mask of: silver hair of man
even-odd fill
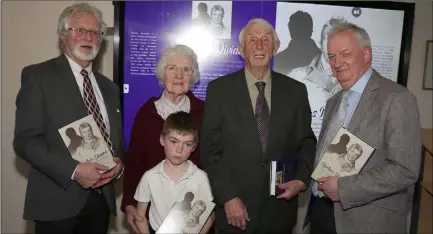
[[[158,79],[161,83],[164,83],[164,72],[165,68],[168,64],[168,60],[171,56],[182,55],[180,56],[185,56],[190,58],[192,62],[192,68],[194,71],[192,78],[191,84],[195,84],[199,81],[200,75],[197,55],[196,54],[191,48],[185,45],[181,44],[175,44],[177,45],[169,46],[164,49],[164,50],[156,66],[156,75]]]
[[[107,26],[102,17],[102,12],[97,8],[87,3],[78,3],[65,8],[59,17],[58,22],[57,31],[58,35],[67,30],[69,22],[70,17],[77,13],[88,13],[93,15],[96,19],[98,23],[100,32],[102,33],[102,37],[100,38],[101,42],[105,34]]]
[[[275,46],[277,41],[279,41],[279,38],[273,26],[267,21],[261,18],[256,18],[249,20],[249,21],[246,26],[242,29],[239,35],[239,43],[242,44],[243,44],[246,39],[245,31],[251,26],[255,25],[259,25],[264,26],[264,27],[272,32],[273,45]]]
[[[334,19],[339,21],[333,25],[332,28],[328,33],[328,38],[329,38],[337,34],[347,32],[353,32],[360,43],[363,47],[364,48],[371,48],[371,41],[369,36],[365,29],[356,25],[352,23],[350,23],[344,20],[342,20]]]

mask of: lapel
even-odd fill
[[[64,118],[68,123],[73,122],[83,117],[87,116],[87,109],[85,105],[82,97],[77,83],[71,68],[67,59],[65,55],[61,55],[54,59],[56,73],[55,78],[51,80],[52,84],[51,87],[55,87],[58,91],[63,102],[68,104],[68,108],[64,108],[63,114]]]
[[[339,91],[339,92],[335,94],[335,96],[328,100],[325,111],[325,115],[322,122],[322,130],[320,136],[320,137],[317,148],[316,154],[320,155],[315,157],[317,158],[316,159],[320,157],[321,149],[322,151],[323,141],[324,139],[327,134],[329,124],[333,117],[335,112],[336,112],[342,97],[342,90]]]
[[[107,85],[107,81],[103,80],[107,78],[105,78],[94,69],[93,68],[93,73],[97,82],[97,83],[102,95],[107,112],[110,125],[110,132],[109,132],[111,143],[112,141],[114,153],[118,149],[117,144],[119,142],[117,137],[119,133],[118,131],[117,120],[115,117],[121,113],[117,113],[117,109],[116,105],[118,97],[116,97],[110,93],[109,89],[110,88],[105,85]]]
[[[354,133],[357,127],[358,127],[360,123],[365,117],[366,116],[370,106],[375,99],[377,94],[376,90],[379,88],[380,79],[380,75],[374,70],[368,82],[367,83],[362,95],[350,121],[348,127],[348,131]]]
[[[256,149],[256,151],[262,151],[260,139],[256,122],[254,115],[254,110],[251,103],[251,100],[247,85],[244,69],[240,69],[234,77],[233,87],[237,96],[237,97],[233,99],[237,101],[235,107],[238,111],[238,113],[241,117],[242,123],[245,124],[245,135],[249,137],[252,144],[250,145]]]
[[[280,124],[280,120],[286,121],[288,120],[279,118],[281,116],[286,116],[281,112],[287,111],[288,106],[286,102],[291,100],[286,100],[282,99],[287,91],[283,88],[286,87],[282,82],[281,78],[278,74],[271,70],[271,101],[270,120],[270,124],[269,135],[267,145],[267,149],[268,149],[266,157],[273,154],[274,147],[274,143],[278,142],[278,139],[276,139],[279,135],[275,134],[278,130],[279,126],[283,126],[283,124]]]

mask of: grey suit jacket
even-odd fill
[[[338,178],[338,191],[341,201],[334,204],[334,210],[337,233],[406,233],[408,201],[412,195],[411,190],[418,179],[421,159],[421,131],[418,108],[416,98],[404,87],[380,75],[374,70],[365,88],[358,105],[348,126],[349,131],[376,149],[374,153],[358,175]],[[319,135],[318,154],[323,146],[323,138],[326,134],[332,114],[337,111],[342,92],[341,91],[327,101],[322,131]]]
[[[72,71],[64,54],[56,58],[37,64],[25,67],[22,72],[21,85],[16,101],[16,112],[15,133],[13,143],[16,154],[31,165],[26,194],[24,212],[24,219],[47,221],[66,219],[74,216],[79,213],[86,201],[89,191],[83,188],[70,178],[78,163],[71,156],[60,135],[58,129],[70,123],[88,115],[87,110]],[[119,90],[117,86],[106,77],[94,71],[95,77],[104,99],[110,122],[110,135],[115,155],[123,159],[123,150],[122,125],[120,109]],[[115,195],[113,181],[102,188],[112,213],[116,215]]]
[[[316,147],[316,138],[311,128],[311,112],[305,85],[295,80],[281,74],[271,71],[272,88],[271,95],[271,120],[267,147],[268,151],[266,155],[262,154],[260,139],[247,86],[244,69],[217,79],[209,83],[208,87],[201,132],[200,149],[201,163],[208,175],[217,206],[215,210],[217,227],[231,233],[241,231],[228,225],[224,210],[224,204],[235,197],[239,197],[246,206],[251,221],[248,223],[246,233],[265,230],[269,233],[287,233],[296,224],[298,202],[296,197],[289,201],[282,199],[275,199],[269,195],[269,169],[270,161],[286,158],[298,158],[299,165],[295,178],[308,184]],[[267,222],[260,221],[267,218]]]

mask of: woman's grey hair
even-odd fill
[[[362,46],[364,47],[362,48],[371,48],[371,43],[370,38],[368,34],[365,29],[356,25],[352,23],[350,23],[344,20],[335,19],[333,19],[338,21],[338,22],[334,24],[332,28],[328,33],[328,38],[336,34],[346,32],[353,32]],[[333,20],[332,18],[330,21]]]
[[[250,26],[257,25],[257,24],[265,27],[272,32],[273,45],[275,46],[277,41],[279,41],[279,38],[273,26],[267,21],[261,18],[253,18],[255,19],[251,19],[247,24],[241,31],[239,35],[239,43],[243,44],[246,38],[245,32]]]
[[[97,8],[87,3],[78,3],[64,9],[60,16],[59,15],[57,31],[58,35],[67,30],[69,22],[70,17],[77,13],[89,13],[93,15],[96,19],[98,23],[100,32],[102,33],[102,37],[99,39],[102,40],[105,34],[107,26],[102,17],[102,12]]]
[[[194,72],[192,75],[192,79],[191,84],[194,84],[198,82],[200,78],[200,74],[198,60],[196,53],[189,47],[185,45],[181,44],[175,44],[177,45],[170,46],[164,49],[164,50],[156,66],[156,75],[158,79],[161,83],[163,83],[165,78],[164,76],[164,72],[165,68],[167,65],[169,57],[178,55],[185,56],[190,58],[192,63],[192,70],[193,68]]]

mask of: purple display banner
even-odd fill
[[[205,100],[207,84],[212,80],[220,76],[228,74],[244,67],[244,61],[238,53],[239,33],[249,20],[255,18],[262,18],[268,21],[275,27],[276,12],[277,2],[265,1],[237,1],[233,2],[222,1],[132,1],[125,3],[124,22],[124,33],[123,37],[124,43],[124,72],[123,76],[124,86],[123,107],[124,115],[124,135],[127,146],[129,142],[131,129],[137,112],[146,101],[153,96],[159,96],[164,86],[159,83],[155,75],[156,64],[164,48],[169,45],[176,44],[185,44],[191,47],[198,55],[201,76],[200,81],[191,88],[192,92],[200,99]],[[217,36],[210,33],[210,29],[199,27],[194,23],[198,13],[199,3],[206,3],[208,15],[214,6],[223,8],[224,14],[222,21],[225,30]]]

